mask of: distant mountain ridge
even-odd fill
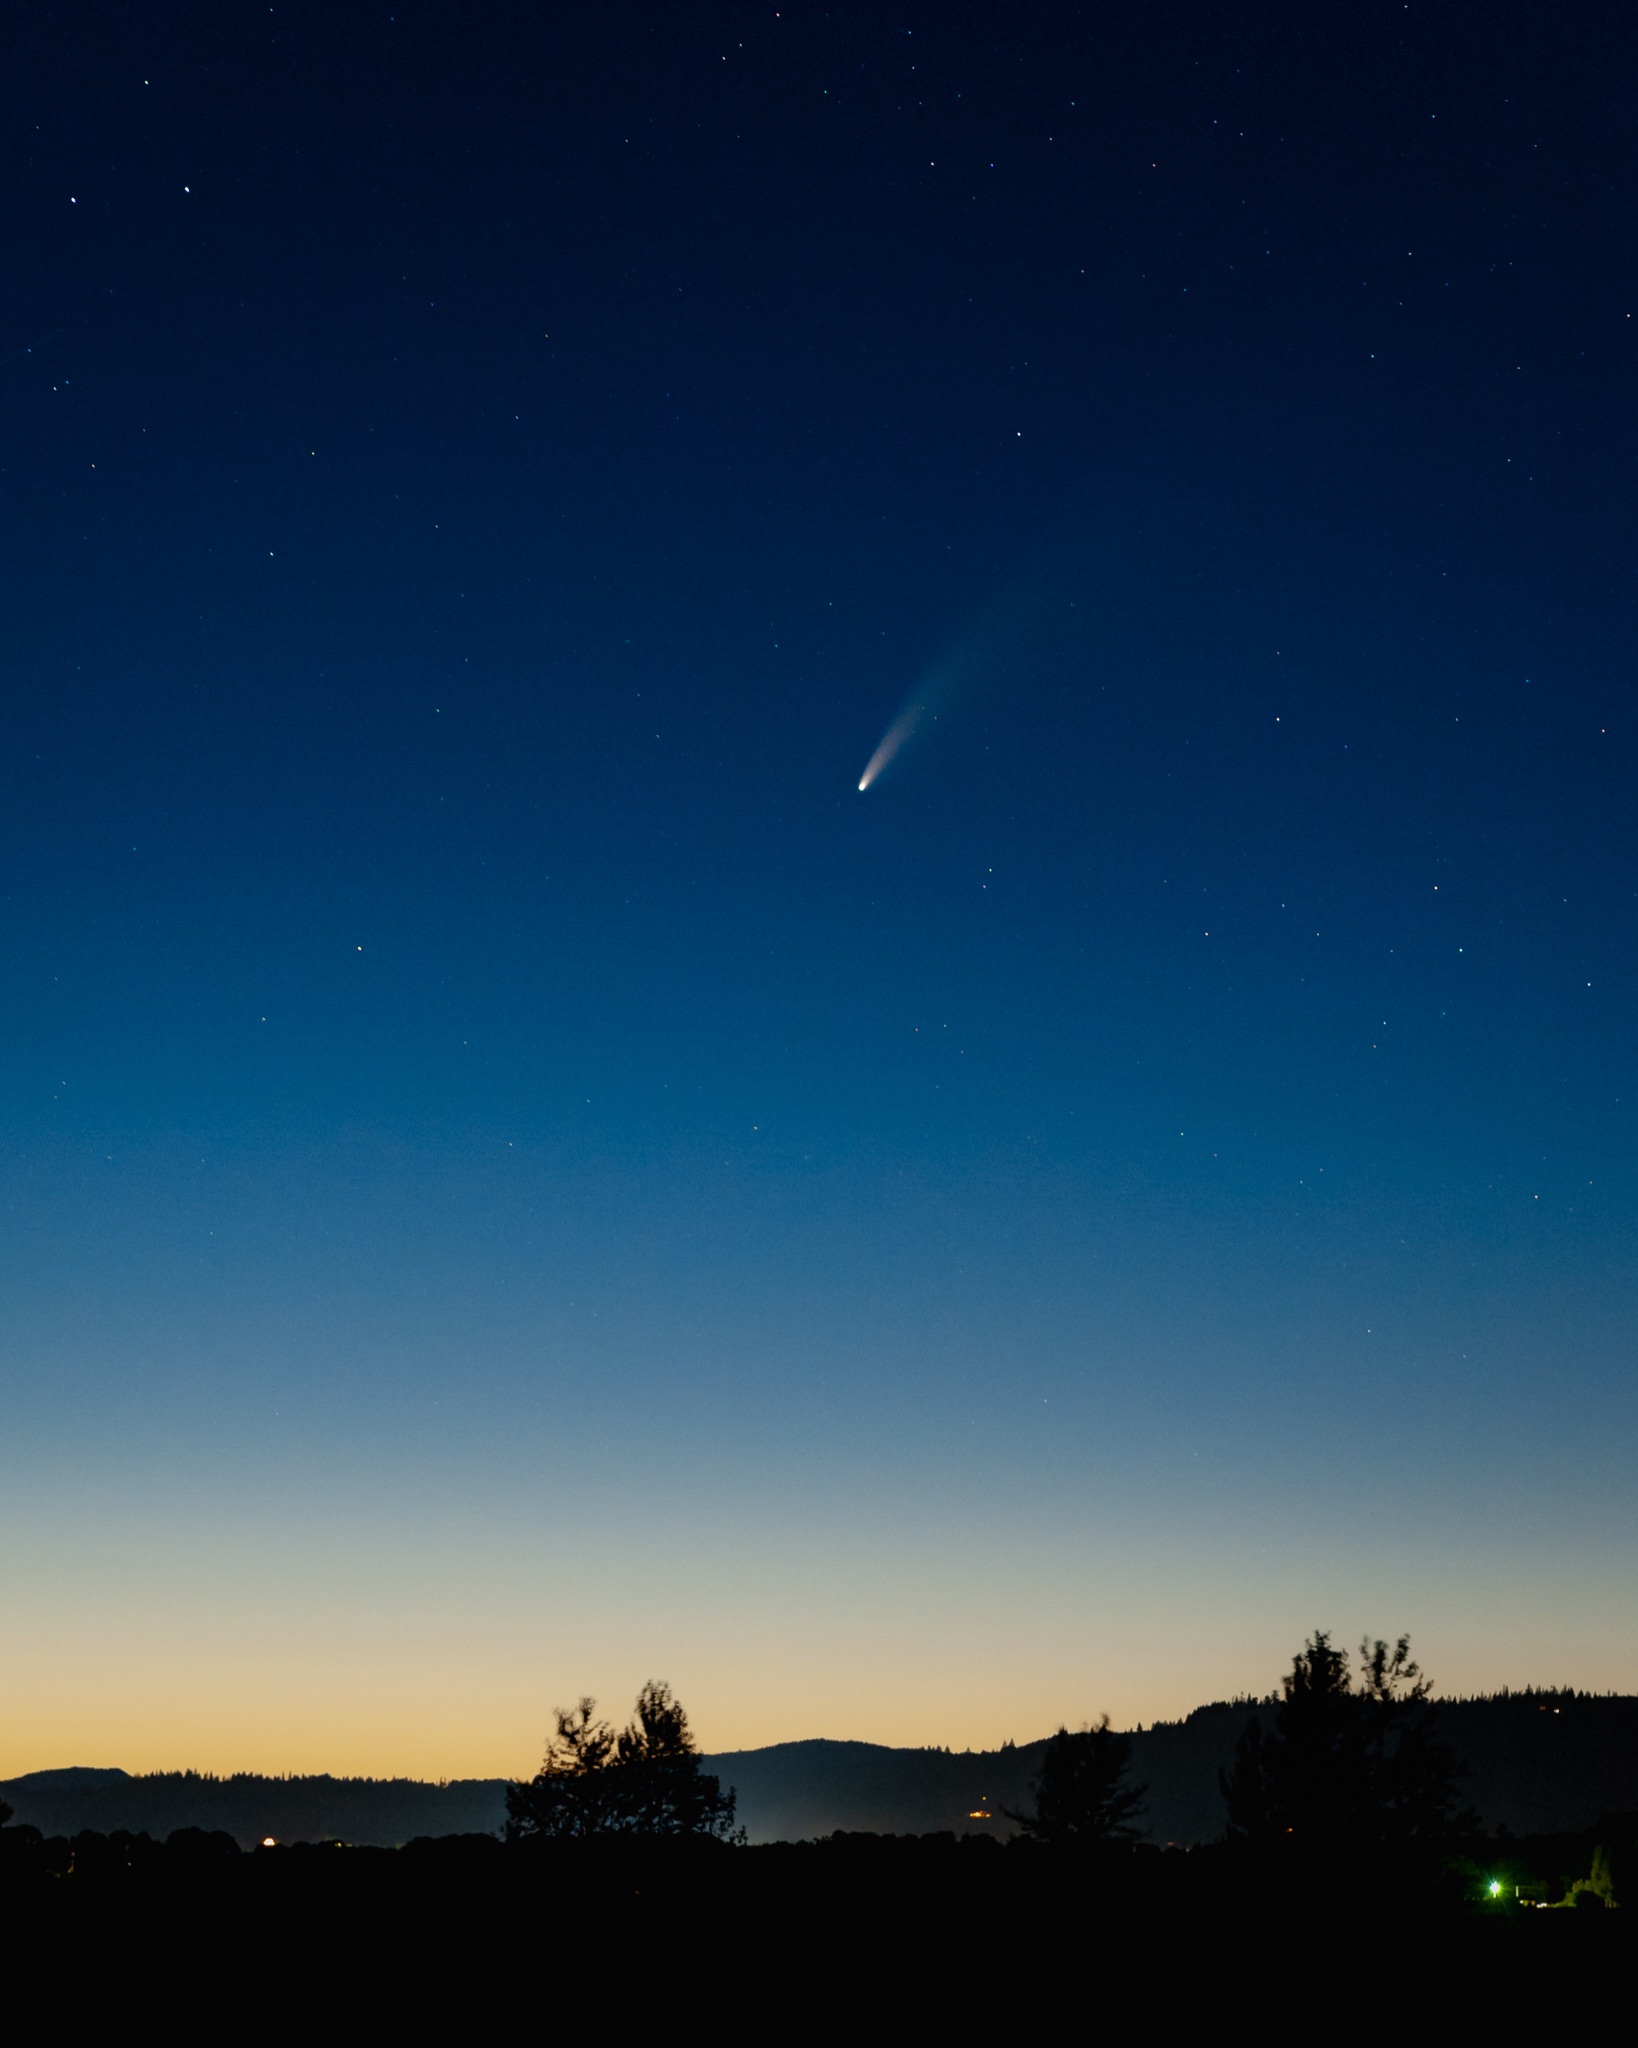
[[[281,1841],[328,1839],[390,1846],[417,1836],[496,1832],[504,1825],[505,1779],[469,1779],[437,1784],[414,1780],[174,1772],[132,1775],[117,1769],[82,1767],[30,1773],[0,1784],[18,1819],[53,1834],[124,1829],[160,1838],[184,1825],[223,1829],[248,1846],[270,1834]],[[802,1839],[838,1831],[1011,1833],[1008,1813],[1026,1809],[1045,1741],[975,1752],[904,1748],[821,1738],[708,1756],[703,1764],[739,1793],[739,1817],[752,1840]],[[1462,1794],[1491,1829],[1505,1825],[1517,1834],[1579,1831],[1608,1813],[1638,1812],[1638,1697],[1531,1691],[1441,1703],[1442,1728],[1468,1767]],[[1219,1836],[1224,1822],[1217,1777],[1250,1718],[1271,1713],[1270,1703],[1218,1702],[1131,1734],[1133,1776],[1148,1786],[1147,1833],[1158,1842],[1194,1843]]]
[[[0,1784],[0,1797],[15,1808],[17,1821],[40,1827],[43,1833],[72,1835],[82,1830],[146,1832],[158,1839],[184,1826],[224,1830],[248,1847],[270,1835],[281,1841],[342,1839],[349,1842],[390,1846],[417,1836],[499,1831],[504,1821],[504,1780],[465,1780],[442,1784],[406,1779],[339,1778],[328,1775],[270,1777],[246,1772],[220,1777],[188,1771],[132,1775],[118,1769],[77,1767],[33,1772]]]

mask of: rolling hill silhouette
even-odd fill
[[[225,1830],[247,1846],[266,1837],[392,1845],[417,1837],[498,1832],[504,1821],[504,1780],[474,1779],[437,1784],[413,1780],[172,1772],[132,1775],[115,1768],[36,1771],[0,1784],[18,1819],[53,1835],[122,1829],[162,1838],[181,1826]],[[1011,1834],[1008,1812],[1026,1807],[1046,1740],[989,1752],[894,1748],[857,1741],[814,1739],[706,1756],[702,1765],[738,1791],[740,1820],[753,1841],[798,1840],[839,1832]],[[1462,1793],[1489,1826],[1522,1835],[1585,1830],[1603,1814],[1638,1811],[1638,1698],[1563,1691],[1522,1692],[1442,1703],[1442,1729],[1468,1767]],[[1133,1776],[1149,1786],[1146,1833],[1155,1842],[1198,1843],[1221,1835],[1224,1811],[1217,1780],[1249,1718],[1268,1707],[1241,1701],[1205,1705],[1178,1722],[1160,1722],[1131,1734]]]

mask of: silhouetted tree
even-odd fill
[[[1010,1814],[1026,1834],[1040,1841],[1084,1846],[1130,1842],[1141,1832],[1133,1823],[1144,1802],[1146,1787],[1129,1787],[1125,1782],[1130,1756],[1129,1738],[1112,1731],[1107,1713],[1095,1725],[1074,1733],[1062,1727],[1048,1743],[1039,1773],[1032,1786],[1036,1801],[1033,1815]]]
[[[650,1681],[640,1691],[631,1723],[617,1735],[607,1723],[595,1719],[595,1700],[583,1697],[574,1711],[555,1710],[555,1729],[540,1770],[532,1780],[508,1785],[506,1837],[512,1843],[534,1838],[581,1838],[620,1835],[687,1837],[722,1840],[734,1839],[735,1794],[722,1791],[718,1779],[703,1773],[684,1709],[665,1683]]]
[[[1238,1743],[1232,1768],[1220,1775],[1231,1836],[1262,1841],[1290,1838],[1305,1846],[1391,1847],[1445,1840],[1473,1823],[1456,1809],[1457,1759],[1435,1730],[1428,1683],[1410,1654],[1405,1635],[1391,1648],[1382,1640],[1362,1643],[1357,1683],[1347,1653],[1334,1646],[1327,1632],[1316,1632],[1294,1659],[1267,1733],[1255,1717]]]
[[[1613,1880],[1610,1854],[1604,1846],[1594,1846],[1589,1877],[1572,1882],[1562,1904],[1569,1907],[1614,1907],[1618,1904]]]
[[[579,1838],[610,1833],[615,1824],[611,1770],[616,1738],[608,1723],[595,1720],[595,1700],[583,1696],[574,1710],[554,1709],[555,1733],[549,1738],[540,1770],[531,1781],[509,1783],[506,1792],[508,1842],[534,1837]]]
[[[1231,1768],[1219,1772],[1219,1784],[1228,1809],[1228,1832],[1231,1838],[1263,1841],[1277,1833],[1270,1794],[1270,1775],[1261,1718],[1253,1716],[1238,1739]]]
[[[650,1681],[640,1690],[632,1721],[617,1738],[614,1764],[621,1786],[619,1797],[627,1828],[636,1833],[730,1839],[734,1833],[735,1793],[722,1791],[718,1779],[702,1772],[685,1711],[666,1683]]]

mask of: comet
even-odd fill
[[[1002,583],[926,662],[902,677],[899,706],[865,765],[856,785],[860,794],[871,790],[913,741],[926,747],[936,727],[952,738],[979,695],[1003,691],[1016,702],[1025,691],[1038,691],[1043,674],[1056,678],[1060,691],[1083,691],[1096,668],[1106,668],[1109,650],[1103,634],[1113,598],[1118,617],[1123,585],[1121,543],[1102,515],[1032,541],[1032,560]]]
[[[890,763],[919,725],[929,708],[924,700],[916,699],[907,705],[891,723],[869,760],[857,786],[860,792],[866,791]]]
[[[914,737],[940,722],[980,688],[1019,673],[1028,653],[1032,622],[1046,611],[1037,592],[1039,574],[995,599],[914,679],[913,686],[868,760],[856,786],[861,794],[871,789]]]
[[[970,682],[977,665],[974,647],[964,643],[927,670],[888,727],[866,765],[857,785],[861,794],[875,783],[908,742],[924,725],[933,724]]]

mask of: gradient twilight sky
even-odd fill
[[[0,812],[0,1774],[69,1763],[462,1774],[532,1769],[552,1703],[671,1679],[710,1749],[820,1734],[975,1746],[1267,1688],[1309,1629],[1410,1631],[1444,1690],[1544,1680],[1638,1691],[1634,869],[1638,169],[1630,23],[1607,6],[538,5],[198,3],[15,14],[6,32],[0,428],[5,734]],[[879,782],[856,785],[895,716],[930,708]]]

